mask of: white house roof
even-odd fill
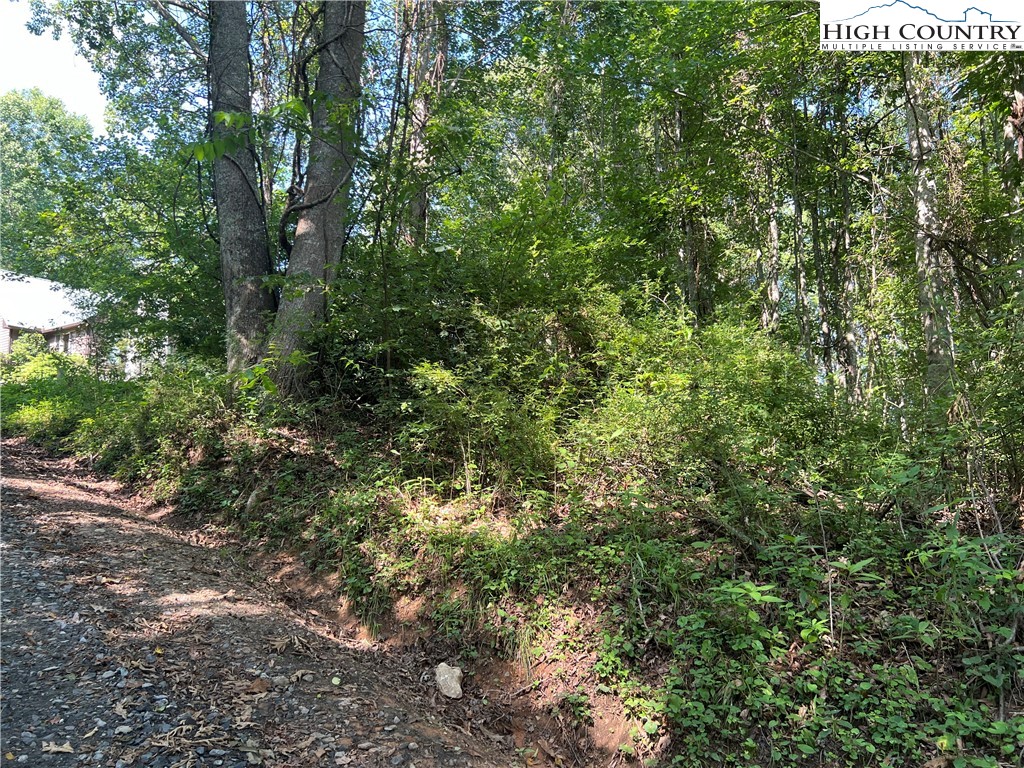
[[[82,302],[88,299],[88,295],[51,281],[0,270],[0,316],[9,325],[41,331],[77,324],[88,318],[90,313],[81,308]]]

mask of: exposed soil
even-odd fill
[[[518,711],[516,725],[499,701],[510,694],[507,682],[467,679],[462,700],[445,699],[435,688],[432,669],[442,660],[423,650],[394,652],[360,638],[349,626],[287,598],[285,579],[277,586],[216,537],[173,529],[155,512],[123,496],[114,482],[93,476],[70,461],[54,459],[21,441],[4,442],[2,540],[2,764],[176,768],[199,766],[500,766],[566,764],[570,762]]]

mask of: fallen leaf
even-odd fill
[[[265,693],[271,689],[271,682],[264,678],[257,678],[248,686],[248,691],[252,693]]]
[[[82,737],[83,739],[87,739],[93,736],[98,730],[98,728],[93,728],[92,730],[87,733]]]
[[[564,765],[565,757],[557,752],[550,744],[543,739],[538,739],[538,744],[546,755],[558,766]]]
[[[303,750],[307,749],[316,741],[320,734],[314,734],[294,746],[298,750]]]
[[[15,758],[14,754],[10,752],[6,752],[4,756],[6,760],[14,760]]]
[[[71,742],[66,742],[62,745],[57,745],[56,742],[48,742],[44,741],[42,744],[42,751],[45,753],[74,753],[74,750],[70,743]]]

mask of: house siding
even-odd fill
[[[67,354],[73,354],[88,357],[93,352],[92,335],[86,324],[69,327],[42,332],[49,347],[52,351]]]

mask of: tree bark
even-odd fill
[[[763,272],[761,328],[768,333],[774,333],[779,329],[781,296],[780,279],[780,267],[781,255],[779,217],[778,207],[774,192],[774,185],[769,182],[767,188],[770,196],[767,214],[767,239]]]
[[[833,283],[836,287],[836,353],[840,379],[849,402],[861,402],[862,396],[857,338],[853,319],[855,298],[858,294],[857,273],[853,262],[852,235],[852,206],[849,175],[843,174],[840,178],[841,219],[838,223],[835,247],[833,251]],[[847,158],[849,151],[849,137],[846,107],[837,107],[843,111],[837,116],[840,138],[840,158]]]
[[[305,360],[310,333],[322,325],[326,316],[326,289],[340,260],[347,227],[346,210],[357,145],[356,122],[363,56],[366,3],[360,0],[322,3],[323,22],[317,41],[319,60],[312,111],[312,128],[306,186],[301,204],[281,302],[271,335],[270,354],[276,361],[275,380],[283,394],[298,394],[304,387],[309,370]]]
[[[1010,110],[1005,127],[1005,135],[1008,147],[1007,156],[1015,158],[1017,163],[1024,163],[1024,74],[1018,74],[1011,86]]]
[[[834,349],[830,306],[833,299],[833,292],[829,287],[823,249],[821,227],[821,206],[820,193],[816,193],[810,209],[812,246],[812,252],[814,261],[818,310],[818,335],[821,352],[822,365],[827,376],[831,382],[831,375],[834,371],[833,353]]]
[[[904,54],[904,79],[908,141],[912,165],[913,185],[912,195],[915,208],[915,259],[917,275],[918,303],[923,329],[926,361],[925,394],[933,402],[951,393],[954,373],[954,356],[951,320],[945,298],[945,289],[940,260],[940,251],[936,240],[941,227],[937,210],[938,194],[933,158],[937,145],[937,131],[933,111],[939,97],[930,85],[918,53]]]
[[[803,203],[799,175],[799,159],[794,151],[793,176],[793,204],[794,212],[793,239],[795,308],[799,330],[800,348],[804,359],[809,363],[813,363],[813,351],[808,303],[807,276],[804,261],[804,248]]]
[[[208,64],[211,116],[211,132],[214,140],[228,140],[234,148],[218,155],[214,163],[214,193],[217,207],[221,273],[226,312],[227,369],[236,372],[256,362],[260,356],[270,315],[274,308],[274,296],[263,285],[270,266],[269,245],[253,146],[247,135],[252,119],[249,56],[249,36],[245,2],[233,0],[229,2],[210,1],[209,5],[210,49]],[[219,113],[241,115],[246,123],[239,128],[230,127],[215,116]]]
[[[431,116],[432,102],[443,83],[446,60],[446,43],[443,6],[441,0],[405,0],[411,20],[413,53],[408,59],[411,72],[409,77],[410,101],[409,105],[411,126],[408,151],[412,182],[407,212],[406,241],[414,247],[420,247],[426,242],[429,205],[429,179],[430,163],[426,138],[426,129]]]

